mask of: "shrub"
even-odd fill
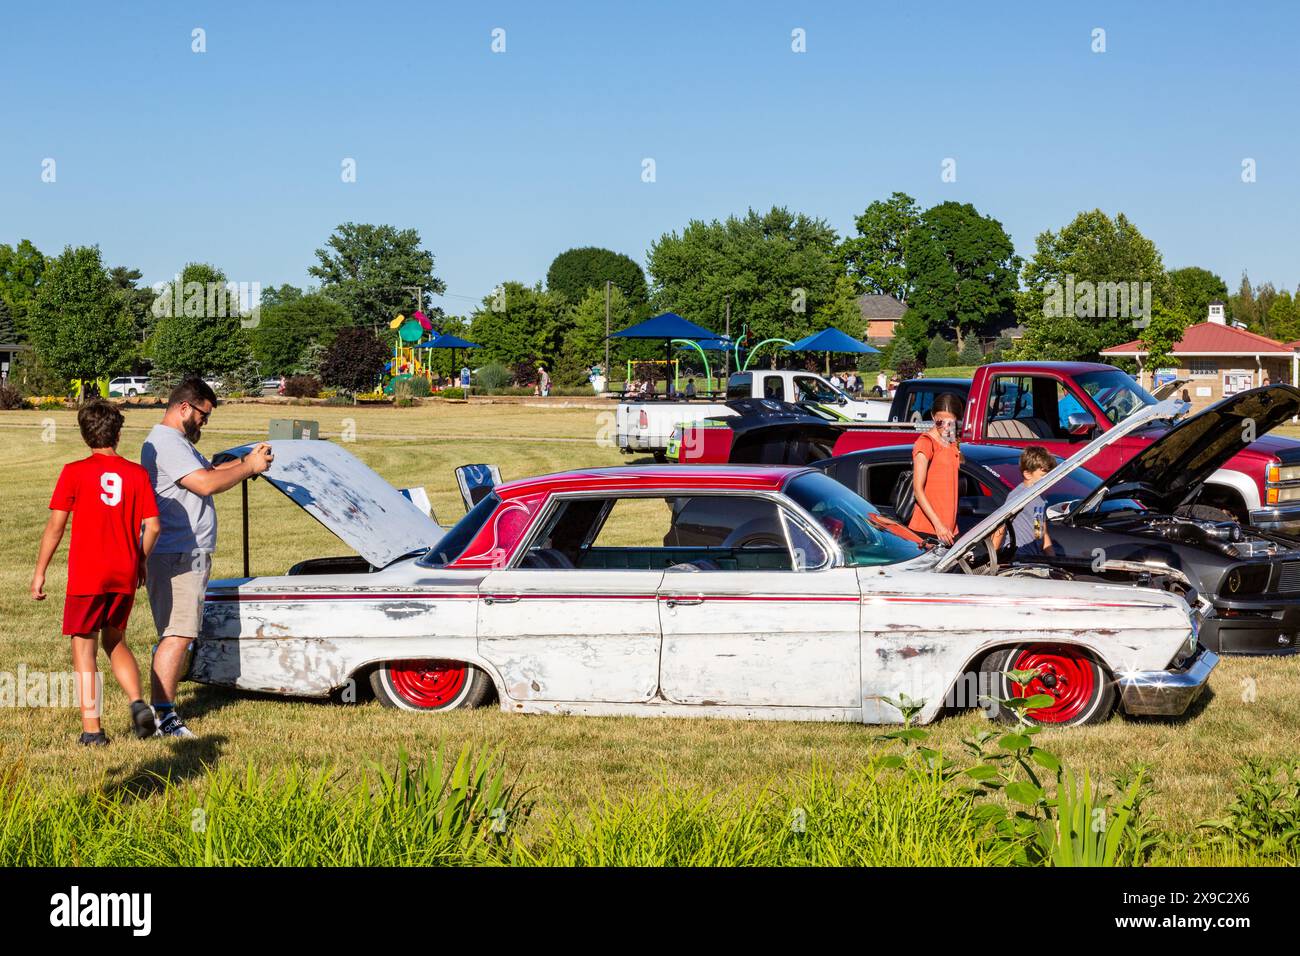
[[[0,410],[12,410],[22,408],[25,406],[24,400],[18,389],[7,383],[0,385]]]
[[[511,384],[511,375],[509,370],[502,364],[498,362],[492,362],[482,367],[477,374],[477,384],[482,388],[488,390],[503,388]]]
[[[344,391],[353,393],[369,391],[380,380],[385,362],[392,350],[367,329],[347,329],[338,333],[331,345],[325,350],[319,362],[319,374],[323,381]]]
[[[286,379],[284,390],[284,395],[288,397],[301,398],[313,398],[319,395],[321,388],[321,382],[313,376],[307,375],[295,375]]]
[[[24,396],[28,397],[67,393],[69,389],[69,382],[61,377],[45,364],[35,350],[30,348],[18,352],[11,366],[8,384],[16,388]]]
[[[529,387],[538,381],[537,360],[532,358],[515,362],[510,367],[510,379],[516,387]]]
[[[324,403],[327,406],[350,406],[355,404],[355,399],[348,395],[340,393],[337,393],[326,396]]]
[[[428,379],[418,376],[414,376],[404,381],[411,396],[419,398],[429,397],[432,393],[432,388]]]
[[[446,388],[439,392],[439,397],[446,399],[465,399],[464,389],[457,387],[451,388]]]
[[[1272,764],[1250,757],[1239,773],[1235,796],[1224,818],[1203,822],[1201,827],[1212,832],[1211,842],[1249,848],[1268,856],[1300,857],[1300,760]]]

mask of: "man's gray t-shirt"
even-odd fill
[[[1044,523],[1045,521],[1046,501],[1041,495],[1030,498],[1024,506],[1012,520],[1012,528],[1017,549],[1030,545],[1041,544],[1041,540],[1036,538],[1034,532],[1034,519],[1036,507],[1044,510]]]
[[[154,549],[158,554],[173,553],[214,552],[216,544],[216,519],[212,497],[196,494],[177,483],[188,474],[207,468],[209,464],[180,430],[158,423],[152,429],[142,447],[141,463],[148,473],[158,504],[161,532]]]

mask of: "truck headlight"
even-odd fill
[[[1284,465],[1280,463],[1273,463],[1267,466],[1266,475],[1267,481],[1272,484],[1300,480],[1300,465]]]

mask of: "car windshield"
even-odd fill
[[[1128,375],[1116,369],[1084,373],[1074,379],[1104,412],[1112,424],[1116,424],[1145,406],[1157,404],[1156,399],[1147,392]]]
[[[786,490],[788,495],[811,514],[833,537],[840,549],[845,563],[850,566],[871,566],[904,562],[925,553],[926,548],[921,538],[901,524],[880,514],[871,504],[820,471],[800,475],[790,482]]]
[[[795,382],[800,400],[812,402],[835,402],[847,397],[830,383],[811,377],[796,377]]]
[[[474,507],[416,562],[421,567],[445,567],[461,555],[500,503],[500,499],[494,494],[487,494]]]

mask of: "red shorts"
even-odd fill
[[[65,595],[63,630],[64,635],[90,635],[106,627],[124,631],[127,627],[134,600],[134,593],[109,593],[96,595]]]

